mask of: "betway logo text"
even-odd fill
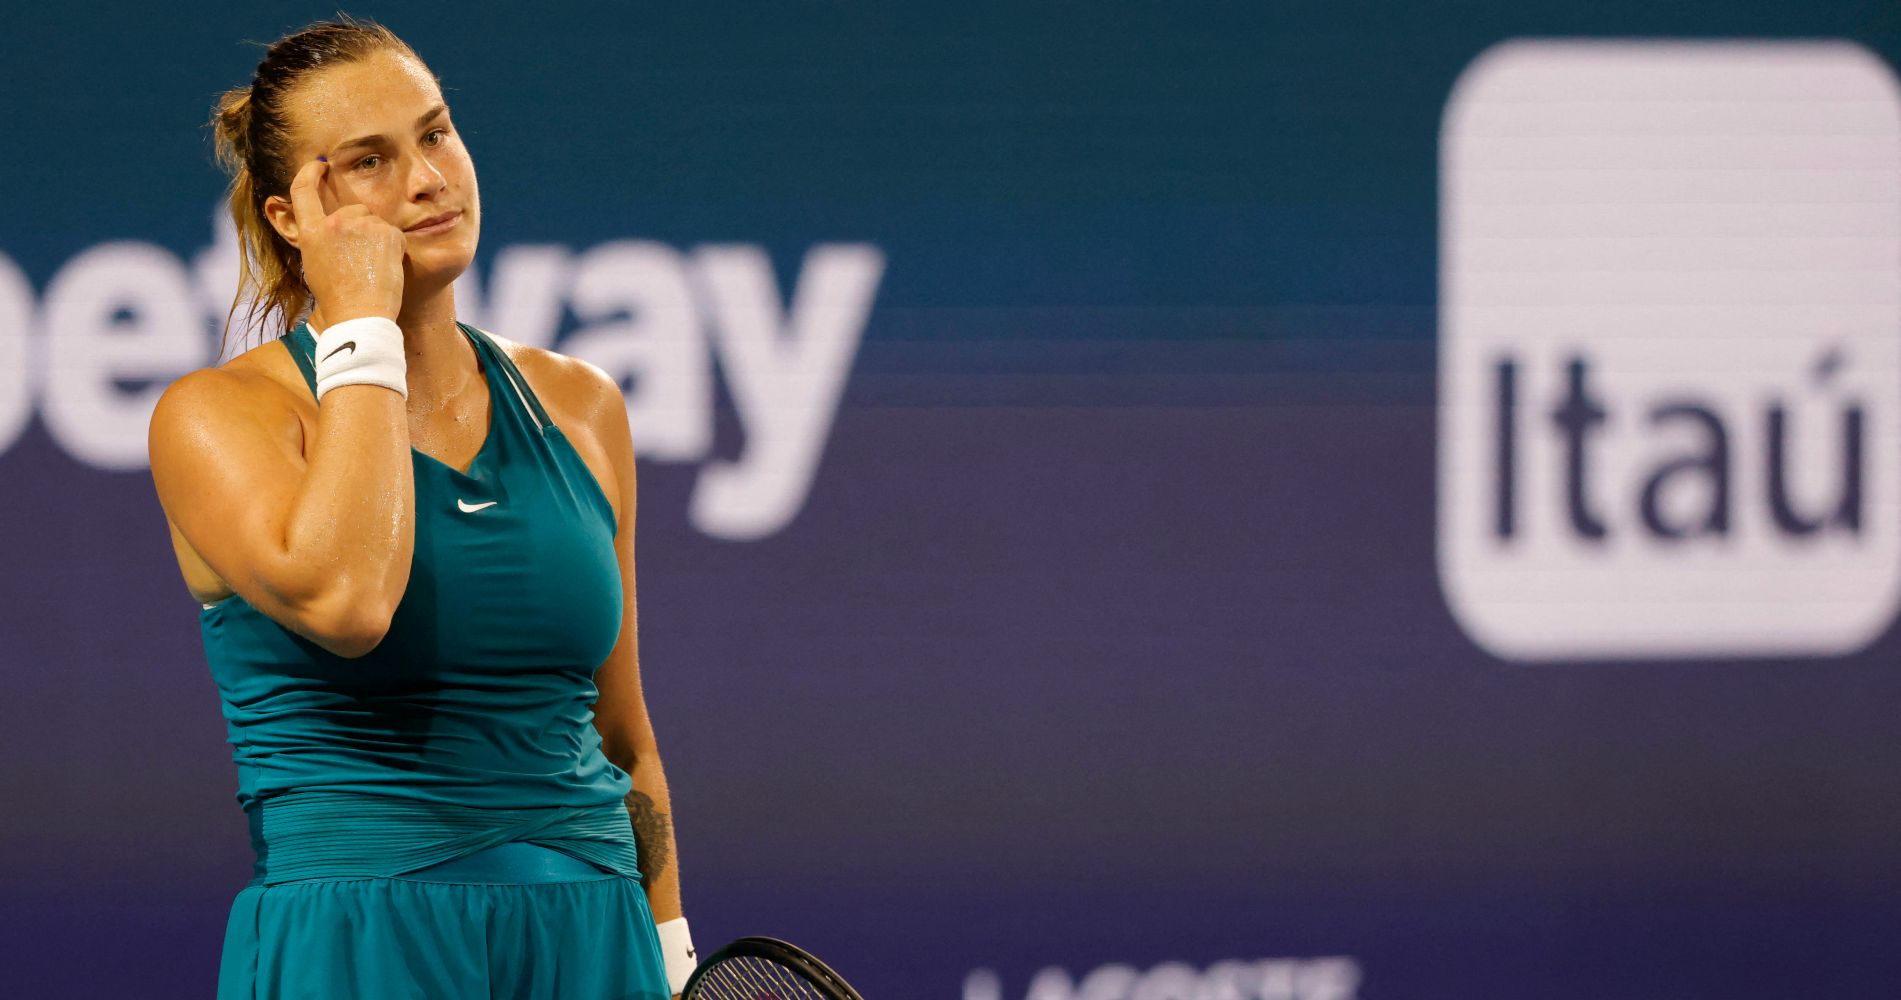
[[[1447,106],[1442,137],[1440,384],[1438,531],[1440,576],[1453,614],[1477,644],[1508,660],[1838,655],[1856,651],[1883,635],[1901,605],[1901,92],[1886,65],[1851,43],[1541,41],[1497,45],[1464,72]]]
[[[472,268],[457,284],[458,318],[519,342],[560,350],[598,365],[622,384],[637,454],[660,462],[702,462],[687,516],[699,530],[716,538],[742,540],[771,536],[795,518],[808,494],[885,265],[879,248],[863,243],[817,244],[805,254],[787,304],[764,249],[748,244],[707,245],[684,252],[657,242],[626,240],[576,250],[560,245],[511,245],[498,251],[484,278]],[[178,375],[210,364],[237,278],[237,245],[228,220],[217,218],[212,243],[187,263],[161,247],[131,240],[97,245],[68,260],[37,299],[17,265],[0,253],[0,453],[13,445],[36,407],[52,437],[69,455],[93,467],[125,471],[146,466],[146,428],[158,395]],[[716,362],[744,431],[744,448],[734,459],[712,458]]]

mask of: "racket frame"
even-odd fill
[[[703,960],[688,979],[680,994],[681,1000],[700,1000],[696,990],[703,976],[728,959],[751,957],[777,962],[805,978],[822,993],[835,1000],[863,1000],[859,993],[832,969],[810,953],[783,940],[762,936],[748,936],[739,938],[722,947]]]

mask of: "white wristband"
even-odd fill
[[[656,925],[671,994],[679,995],[698,964],[698,958],[691,941],[686,919],[679,917]]]
[[[407,398],[406,367],[402,331],[394,321],[383,317],[363,317],[333,324],[317,336],[314,355],[318,399],[331,390],[345,385],[370,384],[392,389]]]

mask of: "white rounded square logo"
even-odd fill
[[[1438,537],[1439,575],[1454,617],[1481,647],[1512,660],[1843,654],[1862,648],[1886,631],[1901,600],[1901,101],[1892,72],[1866,50],[1848,43],[1577,41],[1508,41],[1481,54],[1455,84],[1441,127]]]

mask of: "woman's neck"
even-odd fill
[[[456,325],[453,284],[415,302],[406,297],[396,321],[403,334],[409,407],[412,412],[429,411],[439,408],[442,400],[455,394],[481,371],[472,347]],[[313,330],[320,332],[329,326],[320,304],[312,308],[309,322]]]

